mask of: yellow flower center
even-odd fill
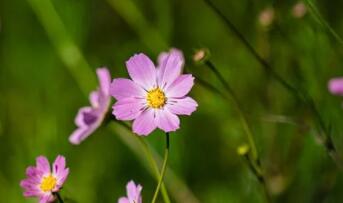
[[[161,89],[157,88],[156,88],[149,91],[148,92],[147,97],[146,97],[148,105],[153,108],[160,108],[164,106],[165,104],[167,99],[164,93]]]
[[[57,181],[55,177],[50,174],[50,175],[43,177],[43,178],[40,185],[40,189],[45,192],[51,191],[56,185]]]

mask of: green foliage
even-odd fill
[[[342,198],[343,180],[342,173],[325,149],[316,126],[315,116],[307,104],[299,101],[264,69],[226,25],[203,1],[189,0],[109,0],[105,1],[41,0],[2,0],[0,4],[0,167],[0,202],[12,203],[37,201],[23,198],[19,183],[25,176],[25,168],[29,165],[34,165],[35,156],[46,155],[51,161],[58,153],[66,156],[71,172],[62,192],[63,197],[68,198],[68,202],[116,202],[118,197],[124,195],[126,182],[132,179],[143,185],[143,200],[148,203],[152,197],[156,183],[148,162],[137,139],[116,123],[103,126],[79,146],[73,146],[67,140],[74,127],[74,117],[79,107],[88,105],[87,95],[90,90],[95,88],[95,67],[108,66],[114,78],[126,76],[125,61],[134,53],[143,52],[154,58],[161,52],[173,46],[183,50],[186,57],[186,68],[224,93],[222,85],[205,65],[193,65],[192,60],[193,51],[199,48],[207,48],[211,53],[210,59],[229,83],[234,91],[251,127],[269,191],[276,202],[339,202]],[[303,18],[296,18],[291,14],[296,1],[239,1],[211,0],[237,27],[248,41],[282,78],[312,98],[326,127],[331,127],[330,135],[339,155],[343,150],[343,115],[341,99],[328,94],[327,83],[330,78],[343,75],[342,51],[343,46],[339,41],[343,33],[342,1],[309,1],[310,8]],[[251,171],[245,160],[236,153],[238,147],[247,142],[245,133],[233,104],[205,88],[197,80],[191,95],[199,102],[199,108],[192,116],[182,118],[180,131],[171,134],[171,149],[166,184],[173,202],[232,202],[265,202],[263,188]],[[144,139],[158,154],[163,155],[164,137],[160,131]],[[268,7],[274,8],[274,21],[266,28],[259,23],[259,15]],[[183,197],[183,191],[189,196]]]

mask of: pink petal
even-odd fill
[[[84,107],[80,108],[75,119],[75,124],[78,126],[86,126],[84,119],[84,115],[88,113],[92,112],[93,109],[90,107]]]
[[[328,88],[331,93],[335,95],[343,96],[343,78],[334,78],[329,81]]]
[[[118,100],[131,97],[144,97],[145,93],[144,89],[142,88],[131,80],[127,79],[120,78],[118,79],[114,79],[111,85],[110,92],[113,97]]]
[[[166,94],[168,98],[173,97],[182,97],[186,95],[191,89],[194,84],[194,77],[190,74],[185,74],[178,76],[176,80],[172,83],[166,91]]]
[[[145,136],[150,134],[156,127],[156,125],[154,121],[154,110],[150,109],[148,109],[143,112],[134,120],[133,125],[133,132],[139,135],[143,135]]]
[[[138,117],[144,109],[145,104],[145,100],[141,99],[131,98],[128,98],[117,101],[113,106],[113,114],[116,118],[118,120],[132,120]]]
[[[57,177],[57,184],[55,190],[54,188],[54,192],[57,192],[63,185],[65,181],[69,174],[69,168],[67,168],[65,169],[60,172],[59,173]]]
[[[89,96],[89,99],[92,106],[93,107],[97,108],[99,105],[99,96],[100,96],[98,91],[92,91]]]
[[[165,60],[169,55],[171,53],[178,54],[183,61],[185,61],[184,58],[182,51],[176,48],[171,48],[169,52],[161,52],[158,57],[158,68],[160,68]]]
[[[40,177],[44,175],[44,172],[40,170],[39,171],[36,167],[30,166],[26,169],[26,176],[27,174],[28,178],[37,180],[38,179],[42,178]],[[40,181],[39,179],[38,181]]]
[[[53,173],[57,176],[62,172],[65,170],[66,162],[66,161],[64,156],[58,155],[53,164]]]
[[[34,178],[28,177],[28,178],[23,180],[20,182],[20,186],[25,189],[37,188],[36,187],[39,183],[40,185],[41,179],[42,178],[37,179],[39,178]]]
[[[129,202],[136,202],[138,203],[140,198],[141,198],[141,194],[142,186],[138,184],[137,186],[134,182],[134,181],[130,180],[132,181],[128,182],[126,189],[127,187],[127,194]]]
[[[130,203],[128,198],[124,197],[121,197],[118,201],[118,203]]]
[[[104,67],[105,68],[98,68],[96,71],[100,85],[100,89],[105,95],[109,95],[111,79],[110,73],[108,69]]]
[[[37,169],[41,171],[46,174],[51,172],[50,167],[50,166],[49,162],[47,158],[43,156],[40,156],[36,158],[36,165]]]
[[[79,144],[89,136],[95,131],[97,127],[96,125],[93,125],[89,127],[81,127],[77,129],[73,132],[69,138],[69,141],[73,144],[77,145]]]
[[[175,81],[177,77],[181,74],[183,65],[184,65],[184,59],[182,53],[180,52],[171,51],[169,55],[165,59],[160,66],[158,78],[159,87],[166,88]]]
[[[186,97],[184,98],[176,99],[172,99],[168,100],[166,107],[172,113],[178,115],[191,115],[196,109],[198,105],[197,102],[190,97]]]
[[[179,116],[177,116],[169,111],[169,110],[165,108],[166,109],[161,109],[156,111],[156,123],[157,127],[166,132],[176,131],[179,127],[180,121],[178,117]]]
[[[135,199],[135,198],[137,194],[136,187],[135,183],[131,180],[130,183],[129,181],[126,187],[127,191],[127,195],[130,201],[136,200]]]
[[[161,52],[159,55],[157,60],[158,64],[158,69],[160,69],[162,65],[169,55],[169,53],[167,52]]]
[[[42,195],[39,199],[39,203],[49,203],[53,202],[55,198],[53,194],[46,194]]]
[[[32,190],[26,191],[23,193],[24,197],[36,197],[41,195],[43,193],[37,189],[38,190]]]
[[[134,82],[138,84],[145,89],[148,90],[152,89],[156,84],[156,71],[155,67],[153,63],[146,55],[142,54],[137,54],[133,56],[126,62],[126,65],[130,76]]]

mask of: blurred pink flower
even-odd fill
[[[66,168],[65,156],[58,155],[52,166],[52,173],[51,168],[49,162],[46,157],[42,156],[37,157],[36,162],[36,167],[30,165],[26,170],[27,178],[20,182],[21,187],[25,190],[23,194],[26,197],[39,197],[39,203],[45,203],[54,202],[55,198],[54,192],[58,192],[61,188],[67,177],[69,173],[69,168]]]
[[[266,27],[272,24],[274,20],[275,14],[274,9],[271,7],[267,7],[269,8],[266,8],[262,11],[261,12],[259,15],[259,22],[261,25]]]
[[[138,184],[137,186],[134,182],[135,181],[129,181],[126,187],[127,193],[127,197],[121,197],[118,201],[118,203],[142,203],[142,195],[141,197],[142,186]]]
[[[149,135],[154,129],[159,128],[165,132],[176,131],[179,127],[180,121],[177,115],[191,115],[197,108],[197,102],[190,97],[186,96],[191,89],[194,83],[194,77],[190,74],[181,74],[184,63],[183,53],[176,49],[172,49],[169,53],[165,52],[161,53],[158,58],[158,65],[156,69],[153,62],[145,55],[141,53],[133,56],[126,62],[127,69],[132,80],[122,78],[114,79],[111,85],[110,92],[113,97],[117,100],[113,107],[113,115],[119,120],[134,120],[133,125],[133,132],[139,135]]]
[[[328,88],[331,93],[335,95],[343,96],[343,78],[334,78],[330,80],[328,84]]]
[[[297,18],[301,18],[306,14],[307,10],[307,8],[304,2],[300,1],[294,5],[292,9],[292,15]]]
[[[111,77],[109,72],[107,68],[99,68],[96,70],[100,85],[98,90],[91,92],[89,99],[92,106],[85,107],[81,107],[75,119],[75,123],[78,127],[72,134],[69,138],[69,141],[73,144],[79,144],[96,130],[100,126],[104,119],[109,108],[111,98],[109,92],[110,85],[111,81]]]

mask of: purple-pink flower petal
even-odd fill
[[[100,85],[100,89],[102,93],[108,96],[109,95],[111,79],[110,73],[108,69],[104,67],[105,68],[98,68],[96,71],[99,81]]]
[[[84,128],[80,127],[74,131],[70,136],[69,138],[69,142],[73,144],[79,144],[95,131],[96,128],[92,127],[94,128],[82,127]]]
[[[67,177],[69,173],[69,168],[66,168],[66,164],[65,157],[58,155],[53,164],[53,174],[56,176],[57,180],[57,184],[58,186],[62,186]]]
[[[50,173],[50,166],[49,162],[46,157],[42,156],[40,156],[36,158],[36,163],[37,169],[43,172],[44,173]]]
[[[343,96],[343,78],[334,78],[329,81],[328,88],[331,93],[335,95],[342,96]]]
[[[89,100],[91,104],[92,107],[98,107],[99,105],[100,95],[98,91],[92,91],[89,96]]]
[[[58,192],[62,187],[63,183],[67,177],[69,170],[68,168],[65,168],[65,158],[62,156],[58,156],[53,164],[53,168],[51,173],[51,167],[49,162],[46,157],[42,156],[36,157],[36,167],[29,166],[26,170],[27,179],[21,180],[20,185],[24,190],[23,195],[26,197],[37,197],[39,200],[39,202],[46,203],[50,203],[54,201],[55,197],[54,192]]]
[[[122,78],[117,78],[119,79],[114,79],[112,83],[111,84],[111,88],[110,92],[113,97],[118,100],[122,99],[129,98],[137,97],[144,98],[145,93],[144,89],[137,84],[135,83],[131,80]]]
[[[135,119],[143,112],[145,103],[143,99],[131,98],[127,98],[125,99],[124,99],[117,101],[113,107],[113,113],[115,116],[117,120],[131,120]]]
[[[180,125],[180,121],[177,115],[189,115],[196,110],[197,104],[193,99],[186,97],[194,84],[194,77],[190,74],[181,75],[184,62],[184,58],[182,52],[176,49],[171,49],[170,52],[164,52],[159,55],[157,69],[148,57],[143,54],[137,54],[130,58],[126,63],[129,74],[133,80],[123,79],[116,79],[112,82],[110,91],[112,96],[118,100],[113,107],[113,114],[119,120],[134,120],[132,127],[133,131],[139,135],[148,135],[157,127],[166,132],[176,131]]]
[[[148,109],[143,112],[134,120],[132,128],[133,128],[133,132],[139,135],[143,135],[144,136],[148,135],[157,127],[154,121],[154,110],[150,109]]]
[[[40,203],[50,203],[54,201],[55,199],[53,195],[51,194],[46,194],[48,195],[44,195],[40,197],[39,202]]]
[[[142,195],[141,197],[142,186],[138,184],[137,186],[133,181],[129,181],[126,187],[127,197],[122,197],[118,199],[118,203],[142,203]]]
[[[171,97],[173,98],[177,97],[178,98],[183,97],[190,92],[191,89],[194,84],[194,77],[190,74],[185,74],[178,76],[176,80],[166,89],[166,93],[167,97]]]
[[[127,185],[127,195],[130,203],[131,202],[137,202],[137,203],[141,202],[141,194],[142,186],[140,185],[135,186],[137,185],[132,181],[130,181]]]
[[[137,54],[133,56],[126,62],[126,66],[128,70],[130,76],[134,82],[138,84],[143,88],[147,90],[148,90],[156,86],[156,73],[155,66],[153,63],[146,55],[142,54]]]
[[[173,51],[169,53],[169,54],[165,59],[160,65],[159,73],[158,78],[158,82],[160,87],[165,88],[172,84],[181,73],[184,62],[183,56],[180,53]]]
[[[156,120],[155,120],[157,127],[164,131],[164,132],[168,132],[175,131],[179,128],[180,122],[179,117],[172,113],[167,109],[165,108],[165,109],[156,111]]]
[[[118,203],[130,203],[128,198],[126,197],[121,197],[118,201]]]
[[[37,190],[32,190],[26,191],[23,193],[24,197],[35,197],[41,195],[41,190],[40,192],[37,188]]]
[[[196,101],[190,97],[187,97],[183,98],[176,98],[170,99],[167,105],[166,104],[166,108],[170,110],[171,113],[178,115],[191,115],[196,109],[198,105]]]
[[[111,79],[110,74],[107,68],[99,68],[96,70],[99,81],[99,89],[90,93],[89,99],[92,106],[84,107],[80,108],[75,119],[75,123],[78,128],[73,132],[69,138],[69,141],[73,144],[79,144],[95,131],[101,124],[105,117],[109,107],[110,101],[110,87]]]

